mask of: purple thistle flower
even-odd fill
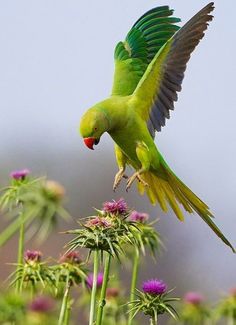
[[[16,180],[24,180],[25,178],[30,172],[28,169],[24,169],[20,170],[17,170],[13,171],[10,173],[10,177]]]
[[[61,256],[59,262],[62,263],[79,264],[81,263],[81,260],[80,255],[78,251],[72,251],[70,252],[65,254]]]
[[[144,213],[138,212],[134,210],[134,212],[133,210],[129,217],[129,220],[132,221],[137,222],[144,223],[148,220],[149,216],[147,213]]]
[[[111,227],[112,223],[108,219],[103,217],[96,216],[87,221],[86,226],[91,227],[101,227],[106,228]]]
[[[167,286],[162,280],[154,279],[150,279],[152,280],[148,280],[143,283],[142,288],[143,292],[147,293],[151,295],[160,295],[166,292],[167,288]]]
[[[38,251],[34,250],[36,251],[27,250],[24,255],[24,258],[26,262],[40,262],[42,255],[43,254],[39,251]]]
[[[53,310],[55,304],[53,300],[49,297],[43,296],[38,296],[33,300],[29,306],[29,308],[31,311],[45,313],[49,312]]]
[[[194,292],[189,292],[185,294],[184,298],[185,302],[186,302],[193,305],[197,305],[201,304],[204,300],[203,294],[202,296],[200,293]]]
[[[93,287],[93,273],[90,273],[87,278],[86,281],[88,287],[91,288]],[[101,287],[103,282],[103,273],[101,272],[99,272],[97,278],[97,287]]]
[[[111,202],[107,202],[109,201],[103,203],[103,211],[110,213],[117,214],[126,214],[128,209],[128,208],[127,204],[123,198],[118,199],[120,200],[116,200],[118,201],[112,200]]]

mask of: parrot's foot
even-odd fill
[[[142,179],[140,175],[140,172],[136,171],[138,172],[136,172],[129,178],[127,182],[126,191],[127,191],[127,193],[135,179],[139,179],[137,180],[142,183],[145,186],[149,186],[149,184]]]
[[[115,178],[113,186],[113,190],[115,193],[115,191],[119,185],[122,179],[123,178],[128,179],[128,177],[129,176],[125,175],[124,171],[125,173],[125,169],[123,168],[121,168],[117,173],[115,176]]]

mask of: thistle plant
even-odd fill
[[[66,232],[72,234],[76,234],[76,237],[67,244],[69,251],[73,250],[79,247],[85,247],[89,249],[89,257],[93,253],[94,263],[93,276],[93,280],[89,282],[92,289],[91,296],[90,311],[90,315],[89,324],[92,325],[94,321],[95,313],[96,298],[97,284],[98,271],[99,267],[99,250],[104,251],[114,252],[118,255],[117,250],[118,250],[117,241],[112,247],[111,240],[114,240],[114,235],[111,226],[112,225],[111,221],[103,217],[97,216],[88,218],[85,224],[81,224],[82,228],[74,230],[68,231]]]
[[[100,260],[106,254],[104,266],[104,279],[101,292],[97,314],[97,324],[100,325],[102,320],[103,309],[106,303],[106,290],[110,271],[111,257],[116,258],[120,261],[120,257],[124,252],[124,247],[130,246],[135,251],[133,265],[130,299],[132,301],[134,297],[135,288],[137,284],[138,271],[140,260],[140,252],[145,253],[145,247],[149,248],[153,256],[161,243],[158,233],[153,227],[153,223],[147,224],[148,216],[147,214],[129,210],[126,202],[122,198],[116,201],[104,202],[102,210],[95,209],[97,215],[84,219],[87,221],[78,229],[66,232],[77,236],[67,244],[69,251],[81,247],[85,247],[89,249],[89,254],[94,253],[94,278],[91,295],[90,324],[93,322],[95,311],[95,306],[97,279]],[[128,324],[132,324],[132,311],[130,312]]]
[[[227,325],[235,325],[236,321],[236,288],[232,289],[231,289],[229,294],[222,298],[216,307],[214,315],[214,319],[217,321],[221,319],[223,319]]]
[[[173,317],[175,319],[177,319],[177,313],[171,303],[179,300],[179,298],[169,297],[169,294],[173,291],[171,290],[167,291],[167,285],[163,281],[156,279],[152,279],[154,280],[149,280],[143,283],[142,291],[137,289],[135,294],[136,298],[135,300],[129,302],[128,304],[131,305],[131,309],[128,311],[132,313],[132,318],[134,318],[139,312],[143,312],[144,314],[149,316],[150,320],[150,325],[158,325],[158,319],[159,315],[166,313]]]
[[[69,215],[66,210],[62,207],[62,200],[64,196],[65,190],[59,183],[41,178],[31,178],[28,168],[22,170],[14,171],[10,174],[11,180],[11,184],[2,190],[2,194],[0,198],[0,210],[12,219],[10,223],[0,235],[0,246],[4,245],[19,229],[18,253],[17,264],[19,266],[23,264],[23,255],[25,243],[25,239],[29,239],[34,236],[39,243],[46,239],[50,232],[55,228],[57,221],[57,215],[67,220],[69,219]],[[17,290],[21,290],[19,288],[20,284],[18,282],[17,286]]]
[[[100,215],[87,218],[86,223],[81,225],[82,228],[74,230],[68,231],[66,232],[72,234],[76,234],[76,237],[69,242],[67,246],[70,251],[79,247],[85,247],[89,249],[89,256],[93,253],[94,262],[93,275],[92,290],[91,294],[90,317],[89,324],[92,325],[94,320],[95,312],[96,301],[97,281],[98,273],[100,262],[100,257],[104,255],[104,251],[107,253],[105,265],[106,275],[105,281],[107,282],[108,280],[111,256],[115,256],[118,257],[121,252],[121,248],[119,242],[115,228],[115,225],[112,219],[108,216],[104,217],[101,213]],[[106,285],[104,284],[101,295],[101,298],[100,309],[103,309],[103,299],[104,291],[106,291]],[[100,317],[102,317],[102,311],[100,311]]]
[[[33,297],[39,288],[45,289],[46,287],[51,288],[55,288],[55,278],[52,270],[46,263],[41,260],[43,254],[39,251],[33,251],[27,250],[24,255],[24,262],[19,264],[12,264],[17,266],[16,270],[10,275],[9,279],[13,278],[9,286],[19,285],[19,292],[22,292],[22,289],[30,289]]]
[[[115,325],[113,324],[120,325],[126,325],[127,323],[124,305],[125,301],[123,296],[122,298],[122,293],[121,284],[117,282],[115,287],[112,283],[107,289],[106,298],[106,308],[104,314],[104,316],[103,325]]]
[[[129,221],[127,219],[129,215],[126,202],[122,199],[117,201],[105,202],[102,210],[95,209],[97,215],[86,218],[85,223],[81,224],[81,228],[68,231],[65,233],[77,235],[66,246],[69,251],[82,247],[89,249],[89,257],[93,253],[94,262],[93,277],[93,282],[91,294],[90,319],[88,324],[92,325],[94,321],[96,302],[97,280],[100,262],[103,261],[105,254],[104,269],[104,277],[102,285],[97,313],[97,317],[96,324],[98,325],[102,324],[103,310],[106,303],[106,292],[110,269],[111,262],[111,258],[116,258],[120,261],[120,255],[123,254],[123,245],[128,243],[135,245],[137,244],[136,234],[138,229],[135,222]]]
[[[197,325],[201,325],[208,324],[210,317],[211,316],[210,311],[205,302],[203,295],[197,292],[188,292],[185,296],[183,301],[182,310],[181,308],[180,318],[181,324]]]
[[[2,195],[0,198],[0,209],[13,220],[10,224],[0,235],[0,246],[6,243],[22,225],[22,222],[24,224],[27,237],[30,238],[36,235],[37,242],[41,242],[46,239],[57,223],[57,217],[59,216],[68,221],[70,217],[68,213],[62,206],[65,191],[63,187],[57,182],[45,179],[46,178],[31,178],[28,169],[11,173],[12,180],[10,185],[2,190]]]
[[[157,325],[161,315],[166,314],[177,320],[177,314],[173,304],[180,299],[171,296],[171,291],[163,281],[155,279],[144,282],[141,290],[136,289],[141,261],[149,253],[155,261],[158,250],[162,245],[160,237],[154,226],[157,221],[149,222],[149,214],[129,209],[127,203],[122,199],[105,202],[101,210],[95,209],[95,214],[81,220],[77,229],[64,232],[75,236],[65,245],[66,251],[55,264],[52,259],[42,260],[42,253],[38,250],[28,250],[22,254],[26,237],[30,234],[37,234],[43,241],[42,231],[49,233],[57,223],[57,213],[67,219],[68,214],[62,207],[64,189],[58,183],[44,179],[31,179],[28,169],[12,173],[12,186],[4,190],[0,202],[2,210],[15,219],[3,232],[0,236],[4,243],[15,231],[20,230],[19,255],[18,262],[13,264],[17,268],[9,277],[11,286],[16,286],[19,294],[24,295],[21,300],[19,295],[0,297],[0,322],[30,325],[68,325],[72,323],[71,311],[74,304],[72,297],[72,288],[82,284],[82,300],[89,296],[90,302],[89,325],[124,325],[139,324],[136,315],[140,312],[149,317],[151,325]],[[191,325],[203,325],[210,321],[226,320],[228,325],[233,325],[235,321],[235,290],[230,295],[224,298],[218,305],[212,315],[201,294],[191,292],[186,295],[180,313],[180,323]],[[129,303],[117,280],[119,265],[128,259],[132,260],[132,273]],[[87,249],[87,258],[83,261],[77,248]],[[93,264],[92,273],[88,264],[92,259]],[[57,297],[52,299],[50,293]]]
[[[53,270],[55,278],[55,283],[57,290],[60,286],[62,282],[63,284],[64,290],[61,308],[59,318],[58,325],[65,325],[69,324],[70,316],[70,311],[72,303],[70,300],[70,290],[73,285],[77,285],[85,281],[86,277],[86,270],[84,264],[81,259],[78,251],[73,251],[63,255],[59,260],[59,264],[53,267]]]
[[[137,285],[137,281],[140,262],[140,254],[141,252],[144,256],[146,252],[147,247],[150,251],[152,256],[155,258],[156,252],[162,244],[161,240],[159,235],[153,226],[156,221],[151,223],[147,223],[150,216],[146,213],[134,211],[130,212],[129,219],[131,222],[135,222],[137,226],[137,230],[135,234],[137,245],[134,246],[133,251],[133,264],[131,285],[130,292],[130,301],[133,301],[135,298],[135,289]],[[128,325],[131,325],[133,320],[133,312],[130,310],[128,322]]]
[[[0,198],[0,209],[4,212],[5,210],[11,212],[12,217],[17,216],[16,220],[11,223],[0,236],[0,246],[3,245],[19,228],[18,252],[18,256],[17,260],[19,265],[23,263],[24,240],[25,238],[25,224],[31,217],[31,213],[30,215],[26,214],[23,204],[22,194],[26,191],[31,187],[34,187],[35,183],[30,181],[28,177],[30,172],[27,168],[22,170],[14,171],[10,173],[11,181],[11,185],[8,187],[2,190],[3,194]],[[16,289],[19,290],[19,283]]]

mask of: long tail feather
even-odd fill
[[[148,187],[144,187],[142,183],[138,183],[138,190],[142,195],[146,191],[151,203],[156,206],[157,202],[165,213],[168,209],[167,205],[168,203],[180,221],[183,221],[184,219],[183,213],[180,208],[179,203],[187,212],[192,213],[196,212],[207,224],[223,242],[231,248],[233,252],[236,252],[234,248],[213,221],[214,217],[210,211],[208,206],[187,187],[171,170],[167,165],[168,164],[163,164],[162,167],[165,175],[165,179],[159,177],[157,173],[151,172],[146,172],[141,176],[149,185]]]

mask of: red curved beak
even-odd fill
[[[93,145],[95,144],[95,140],[97,140],[93,137],[87,137],[89,138],[84,138],[84,142],[87,147],[92,150],[94,150]]]

